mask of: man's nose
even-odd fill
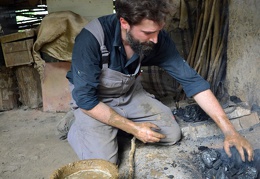
[[[150,37],[150,41],[156,44],[158,41],[158,37],[159,36],[155,35]]]

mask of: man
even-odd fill
[[[146,92],[142,87],[139,74],[140,66],[145,66],[156,65],[162,68],[179,81],[188,97],[193,97],[205,112],[213,119],[223,132],[225,136],[224,147],[227,154],[231,156],[229,147],[234,146],[238,149],[243,161],[245,160],[244,149],[248,154],[248,160],[251,161],[253,156],[253,150],[249,142],[236,131],[225,114],[223,110],[209,88],[209,84],[190,67],[177,51],[174,44],[171,39],[163,29],[166,17],[169,11],[166,0],[116,0],[116,14],[106,16],[98,18],[103,29],[105,38],[105,44],[110,54],[109,63],[102,61],[102,56],[100,50],[100,45],[94,35],[86,29],[82,30],[75,40],[75,45],[73,51],[71,71],[68,72],[67,77],[71,83],[74,113],[76,119],[70,129],[68,136],[68,141],[81,160],[95,158],[104,159],[116,164],[118,158],[117,133],[119,129],[131,134],[144,143],[157,143],[161,145],[172,145],[181,139],[181,132],[179,127],[172,114],[171,110],[160,102],[155,99],[154,96]]]

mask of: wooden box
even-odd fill
[[[25,30],[27,31],[15,33],[0,37],[1,44],[5,62],[6,67],[10,67],[22,65],[29,64],[33,63],[32,50],[33,45],[34,41],[34,37],[35,33],[34,30]]]

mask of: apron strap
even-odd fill
[[[108,67],[109,60],[109,56],[110,52],[109,52],[104,44],[104,38],[105,40],[104,33],[104,32],[99,20],[98,19],[94,19],[88,23],[84,28],[91,32],[95,37],[99,43],[100,45],[100,49],[102,56],[102,64],[106,64]]]

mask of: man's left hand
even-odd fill
[[[224,149],[228,156],[231,157],[232,153],[231,155],[230,147],[235,146],[239,153],[241,157],[242,161],[246,162],[245,161],[245,156],[244,151],[246,151],[248,155],[248,162],[253,161],[253,158],[254,154],[253,149],[249,142],[242,136],[238,133],[236,132],[235,134],[227,135],[225,137],[224,145]]]

